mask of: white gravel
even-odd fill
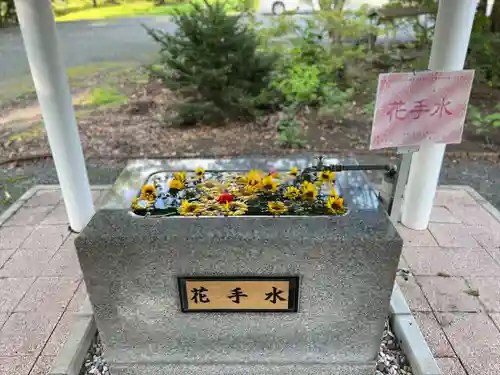
[[[385,327],[376,367],[375,375],[380,375],[384,374],[393,375],[413,375],[407,359],[400,347],[387,321]],[[109,368],[103,356],[103,352],[102,345],[98,336],[97,336],[87,355],[81,371],[80,375],[110,375]]]

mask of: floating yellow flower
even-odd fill
[[[302,186],[301,191],[302,189],[302,193],[301,196],[303,200],[311,201],[315,200],[318,194],[318,190],[314,184],[308,181],[305,181]]]
[[[150,201],[154,201],[156,198],[156,190],[155,186],[151,184],[146,184],[148,185],[144,185],[141,190],[140,199],[142,199]]]
[[[264,177],[261,184],[264,191],[271,192],[275,192],[277,191],[277,187],[279,184],[278,182],[274,181],[273,176],[269,175],[269,176]]]
[[[198,203],[192,203],[186,200],[183,200],[180,207],[179,206],[178,212],[183,216],[196,216],[200,214],[203,209],[202,205]]]
[[[329,212],[335,214],[335,213],[344,212],[343,199],[344,198],[336,196],[332,196],[330,197],[329,197],[325,204],[328,209]]]
[[[228,202],[224,204],[224,212],[226,215],[233,216],[240,216],[245,214],[248,210],[248,205],[242,202],[238,202],[234,201],[236,202]]]
[[[288,211],[288,209],[284,203],[279,201],[274,201],[276,202],[268,202],[268,210],[271,214],[275,215],[279,215],[284,213]]]
[[[146,200],[138,197],[135,197],[132,202],[132,209],[135,210],[143,210],[147,209],[151,207],[151,201]]]
[[[197,185],[198,188],[203,190],[208,191],[215,193],[220,193],[224,190],[225,186],[217,181],[215,180],[208,180],[204,182]]]
[[[176,191],[181,190],[185,187],[184,182],[180,180],[176,179],[172,179],[169,183],[169,189],[172,190]]]
[[[257,170],[252,170],[250,171],[249,171],[246,177],[246,183],[248,192],[249,191],[255,191],[260,189],[262,180],[262,172]]]
[[[331,191],[330,191],[329,195],[333,197],[338,197],[338,194],[335,188],[336,187],[332,187]]]
[[[202,179],[204,176],[205,170],[202,168],[197,168],[195,171],[196,176],[198,179]]]
[[[293,186],[290,187],[289,186],[284,194],[285,197],[292,200],[296,200],[300,195],[300,193],[299,189]]]
[[[175,172],[173,173],[174,179],[175,179],[184,183],[186,178],[186,173],[185,171],[181,171],[179,172]]]
[[[319,180],[323,183],[331,183],[335,181],[335,172],[329,171],[321,171],[319,174]]]
[[[294,167],[287,173],[290,175],[295,177],[297,176],[299,172],[298,173],[298,168]]]
[[[216,216],[220,214],[222,214],[223,209],[222,205],[221,205],[217,203],[211,203],[213,204],[208,204],[204,205],[202,209],[200,211],[200,215],[207,216]]]

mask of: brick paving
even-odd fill
[[[399,275],[397,280],[433,353],[444,375],[500,375],[500,221],[491,214],[492,210],[482,198],[468,188],[445,187],[438,190],[429,230],[415,232],[398,224],[398,229],[405,242],[400,267],[409,269],[410,275],[406,281]],[[73,243],[74,235],[70,233],[60,191],[56,189],[43,189],[24,202],[13,215],[0,226],[0,375],[46,375],[69,334],[74,315],[87,297]],[[93,190],[96,203],[101,199],[105,190]]]
[[[64,344],[69,334],[75,315],[79,310],[87,296],[73,242],[75,235],[70,233],[60,189],[44,189],[38,191],[30,198],[6,221],[0,227],[0,375],[46,375],[50,370],[60,349]],[[105,193],[104,189],[93,189],[94,199],[97,205]]]

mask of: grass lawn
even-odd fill
[[[91,1],[72,0],[68,0],[69,4],[56,2],[54,6],[55,15],[58,22],[82,20],[105,19],[119,17],[130,17],[144,15],[173,15],[175,9],[189,9],[190,5],[188,3],[182,4],[174,4],[162,6],[155,6],[152,1],[141,1],[127,2],[114,5],[110,4],[104,4],[94,8]]]
[[[190,9],[192,1],[186,1],[182,3],[175,2],[174,0],[166,1],[167,5],[155,6],[153,0],[122,0],[117,4],[103,4],[103,0],[97,0],[98,7],[93,7],[92,0],[66,0],[66,2],[59,0],[52,3],[56,17],[56,21],[60,22],[82,20],[90,20],[140,16],[148,15],[153,16],[169,16],[174,15],[175,10],[186,11]],[[235,9],[228,3],[228,12]]]

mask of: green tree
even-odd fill
[[[256,35],[241,20],[241,16],[231,16],[226,13],[224,3],[218,1],[212,4],[205,0],[203,4],[192,2],[192,10],[188,13],[177,12],[174,21],[178,28],[174,36],[159,30],[147,29],[152,38],[161,45],[160,63],[154,70],[154,75],[161,79],[166,87],[181,95],[184,100],[174,107],[179,124],[194,124],[200,121],[210,122],[254,116],[256,107],[262,90],[269,85],[270,76],[275,60],[274,56],[258,52],[259,41]]]
[[[14,4],[14,0],[0,0],[0,28],[8,26],[13,24],[17,24],[17,17]]]

